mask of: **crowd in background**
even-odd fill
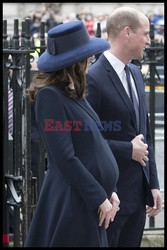
[[[31,20],[31,25],[30,30],[31,28],[31,34],[35,36],[33,37],[37,37],[38,36],[40,24],[41,22],[45,22],[46,26],[46,32],[47,34],[48,30],[57,25],[60,23],[64,23],[73,20],[82,20],[84,23],[87,29],[89,34],[92,36],[96,35],[97,23],[100,22],[101,24],[101,34],[102,38],[106,38],[106,32],[105,25],[108,14],[103,15],[99,16],[95,16],[91,13],[84,13],[78,14],[72,13],[68,15],[61,15],[54,12],[54,10],[51,10],[44,13],[43,13],[39,11],[35,11],[29,15],[29,16]]]
[[[106,21],[110,14],[110,12],[103,14],[99,15],[95,15],[92,13],[88,12],[72,13],[72,12],[68,14],[62,13],[61,13],[55,9],[53,5],[49,6],[42,6],[42,8],[38,10],[31,10],[25,18],[30,18],[30,30],[31,34],[34,38],[34,41],[36,46],[40,46],[40,40],[39,36],[40,32],[40,28],[41,22],[45,22],[45,36],[47,40],[47,34],[48,30],[61,23],[63,23],[74,20],[82,20],[86,27],[90,36],[99,36],[99,31],[100,33],[101,38],[106,39],[107,39],[106,26]],[[154,13],[151,9],[145,13],[144,14],[149,18],[150,22],[154,24],[155,31],[154,32],[155,38],[155,42],[160,43],[164,43],[164,14],[163,9],[160,8],[157,13]],[[33,56],[35,59],[32,63],[32,69],[34,69],[35,70],[37,66],[36,63],[38,57],[38,53],[34,52]],[[97,31],[98,23],[100,23],[100,32],[98,29]]]
[[[29,17],[31,21],[31,28],[30,26],[31,33],[34,37],[34,38],[38,37],[39,31],[40,26],[41,22],[45,22],[46,26],[46,32],[47,34],[48,30],[57,25],[61,23],[62,23],[73,20],[82,20],[84,23],[88,31],[89,35],[94,36],[96,35],[97,27],[97,23],[100,23],[101,31],[101,37],[105,39],[107,38],[105,25],[107,19],[109,15],[109,13],[108,13],[101,15],[96,15],[96,16],[91,13],[85,12],[79,13],[61,14],[56,11],[53,7],[46,7],[46,6],[38,10],[36,10],[29,12],[27,17]],[[151,23],[155,24],[155,39],[159,42],[164,42],[164,14],[161,8],[158,13],[153,13],[151,10],[146,13],[145,13],[149,19]]]

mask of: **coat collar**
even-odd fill
[[[61,89],[54,86],[47,86],[46,88],[52,89],[52,90],[57,92],[58,93],[64,98],[69,101],[70,101],[71,104],[73,100],[74,102],[75,103],[86,112],[88,112],[86,113],[90,115],[93,120],[94,120],[98,127],[100,131],[103,131],[104,129],[102,125],[101,124],[100,120],[98,116],[89,103],[85,98],[80,98],[72,99],[66,96],[62,90]]]
[[[91,106],[85,98],[81,99],[77,98],[78,99],[74,99],[74,102],[78,105],[85,111],[90,115],[95,122],[95,123],[98,122],[98,127],[101,131],[104,130],[102,125],[101,124],[100,120],[98,116]]]
[[[54,91],[55,91],[64,99],[65,97],[65,102],[70,102],[70,103],[74,102],[75,103],[90,115],[93,119],[93,120],[98,121],[100,121],[98,116],[89,103],[85,98],[79,98],[73,99],[66,96],[64,92],[63,92],[61,88],[57,88],[56,86],[48,86],[45,88],[52,89]]]

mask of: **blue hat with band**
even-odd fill
[[[90,37],[83,22],[81,21],[70,21],[59,25],[53,28],[48,31],[47,46],[47,50],[38,58],[37,64],[39,71],[44,72],[50,72],[59,70],[67,67],[83,60],[87,58],[100,53],[110,48],[109,44],[106,40],[99,38],[94,37]]]

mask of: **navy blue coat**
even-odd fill
[[[106,232],[103,224],[101,228],[98,225],[99,220],[98,207],[107,197],[110,198],[118,179],[118,169],[116,161],[107,142],[103,137],[100,131],[100,124],[97,129],[90,129],[86,121],[99,122],[99,118],[89,104],[85,99],[80,99],[74,100],[68,97],[56,87],[44,87],[38,92],[35,109],[37,124],[38,124],[42,138],[46,147],[48,162],[48,169],[46,173],[36,209],[33,218],[27,238],[25,247],[95,247],[108,246]]]
[[[119,214],[125,214],[133,212],[137,207],[143,198],[145,199],[145,203],[151,206],[153,205],[153,198],[150,189],[159,188],[159,184],[157,176],[157,172],[151,138],[148,116],[143,78],[139,68],[133,64],[130,64],[130,69],[135,82],[138,94],[139,101],[140,126],[139,131],[137,131],[134,108],[117,74],[103,54],[99,58],[89,69],[87,77],[88,89],[88,95],[87,99],[93,108],[99,116],[101,121],[109,122],[113,124],[113,126],[108,126],[104,123],[105,130],[102,135],[107,139],[111,149],[117,161],[120,173],[117,185],[117,190],[120,201],[120,209]],[[132,160],[132,147],[131,140],[138,134],[144,134],[144,142],[148,144],[149,160],[146,167],[142,167],[137,161]]]

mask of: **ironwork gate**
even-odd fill
[[[38,194],[45,172],[45,151],[40,141],[39,145],[39,163],[40,167],[38,179],[33,175],[32,168],[31,145],[32,147],[32,125],[31,114],[33,108],[26,93],[26,89],[30,84],[32,76],[38,71],[31,71],[31,63],[34,59],[32,53],[36,51],[39,54],[45,50],[45,24],[41,22],[40,35],[40,46],[38,47],[34,45],[34,40],[30,33],[30,19],[25,19],[22,23],[21,35],[19,35],[19,23],[18,19],[14,19],[14,32],[13,36],[8,38],[7,31],[7,20],[3,20],[3,123],[4,127],[3,140],[4,151],[3,160],[3,207],[4,212],[3,235],[3,240],[4,246],[9,246],[9,233],[12,231],[13,239],[10,239],[14,247],[23,246],[34,210],[36,205]],[[13,125],[12,123],[13,131],[9,132],[8,128],[10,120],[8,116],[9,91],[12,95]]]

